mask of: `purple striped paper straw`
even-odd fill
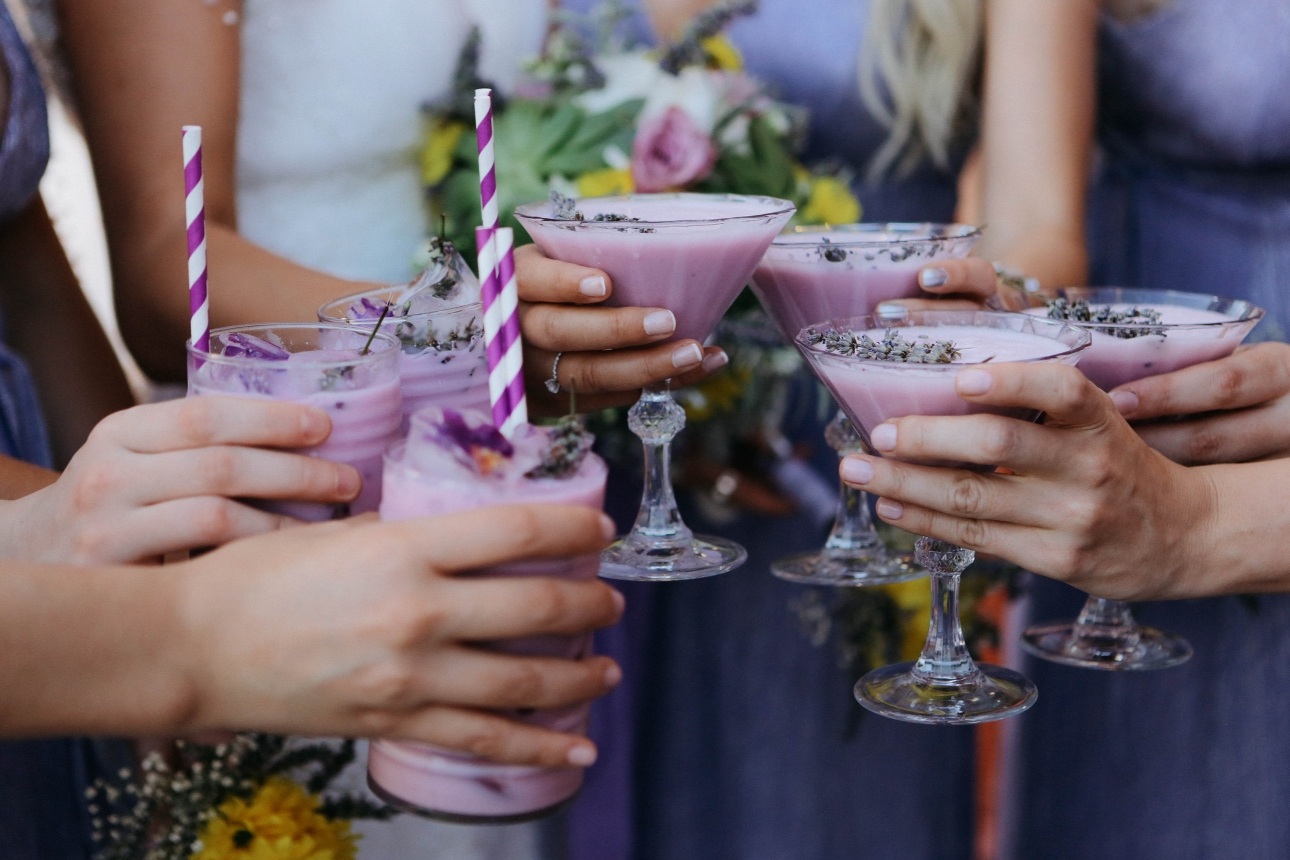
[[[185,183],[189,294],[190,298],[190,337],[194,348],[209,353],[210,345],[209,307],[207,287],[207,251],[205,230],[204,183],[202,172],[202,130],[200,126],[184,126],[182,139]]]
[[[498,425],[507,436],[515,428],[528,422],[527,405],[524,387],[521,340],[518,313],[518,290],[514,259],[514,237],[512,228],[500,227],[494,232],[497,264],[498,299],[493,305],[499,309],[500,327],[497,339],[501,345],[501,365],[509,410],[506,425]],[[487,332],[488,316],[486,311],[485,326]]]
[[[474,103],[477,133],[478,157],[482,219],[482,226],[491,232],[497,228],[499,223],[499,215],[495,166],[491,89],[481,88],[475,91]]]
[[[476,232],[481,289],[481,298],[484,321],[486,355],[489,372],[489,391],[494,425],[501,429],[511,411],[506,386],[505,373],[502,367],[504,351],[498,335],[501,329],[502,306],[499,300],[500,286],[497,277],[497,258],[494,232],[484,227],[477,227]]]

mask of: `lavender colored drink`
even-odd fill
[[[393,287],[348,296],[324,305],[317,314],[325,322],[348,324],[369,330],[376,325],[388,301],[390,306],[380,324],[381,331],[397,338],[400,344],[398,360],[405,417],[426,406],[488,412],[490,408],[487,359],[483,336],[482,308],[478,302],[449,308],[426,292],[405,299],[406,288]]]
[[[783,233],[774,240],[753,274],[752,289],[789,341],[804,327],[821,321],[870,314],[880,302],[919,296],[918,273],[922,267],[937,260],[965,257],[980,235],[979,229],[965,225],[896,223],[799,228]]]
[[[217,394],[282,400],[316,406],[329,413],[333,430],[323,443],[300,452],[355,466],[363,480],[359,496],[347,505],[283,502],[258,503],[262,507],[310,521],[332,519],[354,513],[376,511],[381,497],[381,473],[383,452],[395,438],[401,422],[399,379],[397,362],[398,342],[391,336],[346,327],[312,324],[267,324],[214,329],[209,353],[188,348],[188,396]]]
[[[392,520],[473,510],[504,504],[527,503],[582,505],[602,509],[607,470],[600,458],[588,453],[567,477],[533,476],[550,442],[551,431],[525,425],[510,444],[499,436],[483,413],[460,413],[432,409],[414,413],[407,441],[392,448],[386,462],[381,518]],[[402,809],[426,816],[471,823],[493,823],[524,820],[548,814],[574,796],[583,782],[580,768],[547,768],[503,765],[428,745],[404,742],[375,741],[369,749],[369,782],[378,794]],[[496,577],[542,576],[591,580],[598,574],[598,554],[567,559],[522,561],[475,571],[469,575]],[[488,647],[512,653],[576,659],[588,655],[592,647],[591,633],[574,636],[551,635],[488,643]],[[560,710],[507,716],[560,731],[585,732],[589,705],[582,705]]]

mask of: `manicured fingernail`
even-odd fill
[[[874,448],[881,451],[891,451],[896,447],[897,437],[897,429],[894,425],[888,424],[882,424],[872,431],[870,441]]]
[[[675,315],[669,310],[658,310],[650,313],[643,319],[643,327],[647,335],[662,335],[674,332],[676,327]]]
[[[348,466],[342,466],[338,469],[337,480],[337,492],[342,498],[351,499],[357,496],[362,486],[362,480],[357,470]]]
[[[841,466],[841,477],[847,482],[853,484],[866,484],[873,478],[873,465],[867,461],[859,458],[848,457],[843,460]]]
[[[616,525],[612,519],[603,513],[600,517],[600,526],[602,537],[606,541],[610,541],[617,535],[617,529]]]
[[[572,747],[568,753],[567,759],[570,765],[576,767],[589,767],[595,763],[597,756],[595,747],[589,744],[582,744]]]
[[[919,285],[925,288],[940,286],[946,283],[948,279],[948,273],[946,269],[938,267],[928,267],[921,270],[919,274]]]
[[[606,669],[604,677],[606,685],[610,687],[615,687],[621,682],[623,675],[621,668],[615,663],[611,663]]]
[[[326,413],[319,409],[310,408],[301,412],[300,419],[300,427],[303,438],[307,441],[322,441],[329,434],[330,426],[330,420]]]
[[[688,368],[701,363],[703,359],[703,353],[701,348],[696,344],[692,343],[674,350],[672,354],[672,361],[675,367],[679,369]]]
[[[728,355],[723,351],[718,351],[711,354],[705,355],[702,362],[703,369],[710,373],[715,371],[727,365],[729,361]]]
[[[907,316],[909,312],[908,308],[896,302],[881,302],[876,307],[874,312],[877,316],[887,318],[901,318]]]
[[[898,520],[903,514],[904,508],[901,503],[887,499],[879,499],[875,506],[875,510],[879,516],[885,520]]]
[[[1130,390],[1118,390],[1110,393],[1110,397],[1114,405],[1121,415],[1130,415],[1138,410],[1140,401],[1136,393]]]
[[[956,386],[960,394],[971,395],[980,395],[989,391],[993,383],[992,375],[986,371],[975,369],[969,369],[960,372],[956,378]]]
[[[605,280],[602,276],[588,276],[580,281],[579,286],[579,292],[583,295],[589,297],[604,297],[607,293],[607,288]]]

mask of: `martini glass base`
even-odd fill
[[[1021,713],[1033,705],[1037,697],[1037,687],[1019,673],[996,665],[977,663],[972,678],[949,685],[938,685],[921,680],[912,674],[915,662],[906,662],[880,668],[866,674],[855,685],[854,692],[859,703],[872,712],[897,720],[928,724],[972,724],[1002,719]]]
[[[1147,671],[1169,668],[1182,664],[1191,658],[1193,652],[1189,644],[1182,638],[1153,628],[1137,626],[1137,644],[1128,644],[1108,638],[1100,641],[1096,636],[1076,636],[1076,625],[1068,621],[1030,627],[1023,633],[1020,641],[1024,650],[1037,657],[1064,665],[1113,671]]]
[[[703,578],[726,573],[742,565],[747,559],[747,552],[742,546],[732,541],[714,537],[695,535],[688,543],[661,545],[643,542],[628,535],[620,538],[601,553],[600,577],[638,581],[674,581]]]
[[[878,546],[874,551],[861,554],[833,555],[819,551],[797,554],[781,558],[772,563],[770,572],[778,578],[799,584],[836,587],[860,587],[892,584],[925,577],[928,573],[913,562],[912,556],[890,552]]]

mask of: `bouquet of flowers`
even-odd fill
[[[772,98],[765,87],[744,70],[738,51],[720,33],[731,20],[756,10],[755,0],[727,2],[696,18],[680,41],[658,51],[628,44],[619,34],[629,14],[619,2],[609,2],[585,16],[556,12],[544,52],[529,64],[527,79],[511,94],[493,90],[495,158],[502,223],[521,229],[511,214],[516,205],[546,198],[552,190],[573,197],[685,190],[770,195],[790,200],[798,206],[797,223],[849,223],[858,219],[860,206],[850,191],[850,176],[840,169],[807,169],[797,158],[805,133],[805,111]],[[421,166],[434,221],[469,259],[474,249],[474,227],[479,221],[479,195],[473,105],[474,89],[488,85],[478,74],[479,38],[476,32],[463,49],[449,99],[425,108],[427,130]]]
[[[155,752],[144,758],[138,777],[125,769],[112,780],[98,782],[86,792],[98,860],[210,860],[236,858],[251,860],[356,860],[358,836],[352,832],[348,821],[359,818],[388,819],[395,810],[371,803],[360,796],[327,792],[332,781],[354,758],[354,741],[293,743],[278,735],[243,733],[217,745],[177,741],[169,758]]]

